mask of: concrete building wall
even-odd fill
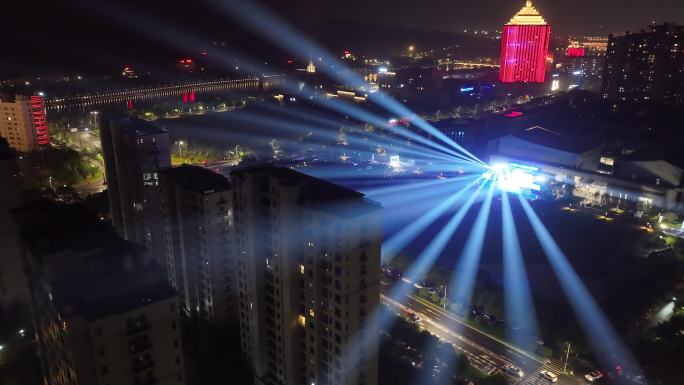
[[[87,321],[80,317],[70,319],[69,345],[74,353],[74,361],[77,365],[77,375],[79,384],[118,385],[138,385],[153,384],[174,385],[185,384],[185,373],[176,298],[171,297],[164,300],[145,304],[131,311],[95,320]]]
[[[30,101],[23,97],[19,97],[14,101],[4,101],[0,100],[0,136],[8,140],[11,147],[17,151],[28,152],[37,148],[36,132],[33,117],[31,113],[31,106]]]

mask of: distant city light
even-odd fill
[[[469,92],[474,91],[474,87],[463,87],[459,89],[461,90],[459,91],[464,92]]]

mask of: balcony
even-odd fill
[[[150,340],[148,339],[146,335],[141,337],[144,337],[142,338],[137,338],[130,342],[129,346],[129,350],[131,354],[137,354],[147,350],[151,348],[152,344]]]
[[[145,356],[147,357],[140,359],[136,359],[131,362],[132,371],[134,372],[138,372],[149,368],[153,366],[154,366],[154,362],[149,356]]]
[[[145,321],[139,321],[135,322],[129,322],[127,325],[127,334],[130,335],[134,335],[140,333],[149,329],[149,324]]]

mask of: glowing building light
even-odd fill
[[[519,111],[511,111],[511,112],[504,115],[506,117],[513,118],[518,117],[523,115],[523,113]]]
[[[560,81],[557,79],[552,80],[551,91],[558,91],[560,88]]]
[[[536,9],[532,5],[532,1],[527,1],[525,6],[503,27],[501,51],[499,79],[503,82],[544,82],[548,48],[551,28]]]
[[[36,138],[38,145],[50,145],[50,139],[49,135],[46,115],[45,110],[45,104],[42,96],[30,96],[31,112],[33,121],[35,129]]]
[[[585,55],[585,48],[576,46],[568,46],[566,50],[566,56],[569,57],[584,57]]]
[[[459,91],[464,92],[470,92],[474,91],[474,87],[463,87],[459,89],[461,90]]]

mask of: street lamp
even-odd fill
[[[184,143],[182,140],[180,141],[178,141],[179,157],[181,160],[182,163],[182,146]]]

